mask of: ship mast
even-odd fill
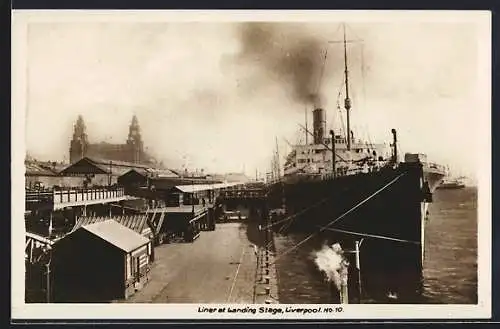
[[[277,175],[278,181],[281,182],[281,173],[280,162],[280,158],[278,142],[277,136],[275,137],[276,149],[276,158],[275,162],[276,170],[275,168]]]
[[[346,96],[345,100],[344,105],[346,112],[347,122],[347,150],[351,150],[351,138],[350,121],[350,117],[351,101],[349,97],[349,81],[348,74],[347,51],[347,46],[346,35],[345,24],[343,24],[343,34],[344,54],[345,76],[345,82]]]
[[[308,135],[307,131],[308,127],[307,114],[307,105],[305,108],[305,125],[306,129],[305,134],[305,145],[308,145]]]

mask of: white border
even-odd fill
[[[12,14],[12,190],[12,241],[18,241],[12,245],[12,319],[126,319],[132,317],[138,319],[264,319],[270,320],[287,319],[438,319],[491,318],[491,138],[490,134],[491,88],[491,13],[486,11],[303,11],[89,11],[14,10]],[[479,52],[478,61],[479,84],[477,90],[480,101],[477,105],[480,132],[477,158],[479,162],[478,181],[478,305],[343,305],[342,313],[296,315],[244,314],[219,313],[211,314],[197,312],[199,304],[70,304],[24,304],[24,267],[23,263],[24,227],[24,179],[26,86],[27,27],[30,22],[56,22],[93,21],[131,21],[138,22],[167,21],[185,22],[194,21],[230,22],[239,21],[300,21],[331,22],[340,21],[357,22],[408,21],[431,22],[460,21],[477,23]],[[315,308],[319,305],[294,305],[298,307]],[[288,305],[278,305],[283,309]],[[260,305],[247,305],[256,308]]]

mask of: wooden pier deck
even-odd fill
[[[254,246],[247,237],[247,223],[225,223],[217,225],[216,231],[205,232],[193,243],[183,243],[162,245],[155,249],[155,262],[149,275],[149,281],[145,286],[129,299],[117,302],[138,303],[254,303],[257,275],[257,256]]]

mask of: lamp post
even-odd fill
[[[360,254],[360,249],[361,245],[365,238],[355,241],[355,250],[346,250],[342,252],[349,254],[354,254],[355,259],[355,263],[357,274],[357,281],[358,295],[359,303],[361,303],[362,297],[362,284],[361,277]],[[341,303],[349,303],[348,294],[348,267],[349,265],[347,261],[343,261],[340,271],[341,281],[341,286],[340,293]]]
[[[358,289],[359,299],[359,303],[361,303],[362,297],[362,284],[361,277],[360,258],[360,249],[361,245],[364,240],[365,239],[362,239],[358,241],[355,241],[355,249],[356,265],[358,277]]]

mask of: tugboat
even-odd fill
[[[367,275],[362,278],[364,289],[385,285],[386,291],[402,300],[420,289],[424,251],[425,224],[427,204],[432,201],[432,189],[436,183],[423,169],[429,167],[423,154],[406,154],[402,162],[399,155],[396,129],[391,129],[392,141],[389,145],[383,143],[375,144],[356,139],[351,127],[350,114],[353,104],[350,97],[350,91],[346,31],[344,26],[343,41],[344,63],[344,105],[347,133],[343,135],[331,130],[326,137],[325,109],[317,107],[313,111],[313,132],[303,127],[307,134],[313,137],[312,143],[293,145],[282,170],[278,161],[274,160],[276,176],[268,188],[269,206],[285,210],[285,216],[271,220],[273,228],[282,232],[298,232],[321,235],[332,242],[339,242],[344,250],[354,250],[356,244],[363,239],[363,246],[359,252],[361,266],[366,274],[374,269],[385,281],[371,280]],[[359,270],[354,267],[349,270],[353,273]],[[350,264],[357,263],[351,260]]]
[[[462,177],[453,178],[449,177],[444,179],[442,183],[436,188],[440,189],[462,189],[466,187],[466,185],[464,181],[465,177],[461,176]]]

